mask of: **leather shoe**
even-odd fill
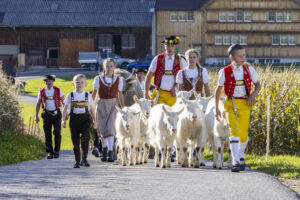
[[[232,172],[240,172],[240,165],[241,164],[237,163],[233,165],[231,169]]]
[[[53,152],[54,159],[55,158],[59,158],[59,152]]]
[[[53,159],[53,154],[52,153],[48,153],[47,159]]]
[[[86,159],[82,159],[84,160],[81,160],[80,165],[86,167],[90,167],[90,165]]]
[[[110,162],[114,162],[113,151],[109,151],[108,153],[108,157],[107,161]]]
[[[92,150],[92,154],[96,157],[99,157],[100,156],[99,152],[97,148],[95,148]]]
[[[240,171],[245,171],[246,164],[245,163],[244,158],[240,158]]]
[[[74,166],[74,168],[80,168],[80,166],[78,162],[76,162]]]

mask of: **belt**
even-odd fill
[[[45,112],[53,116],[57,115],[58,111],[59,110],[53,110],[51,111],[45,110]]]
[[[171,92],[171,91],[160,89],[162,91],[167,92]]]
[[[166,70],[164,73],[164,75],[173,75],[173,71],[171,70]]]
[[[249,98],[243,97],[232,97],[235,99],[247,99]]]
[[[236,81],[236,86],[241,86],[245,85],[245,84],[244,80],[240,80],[242,81]]]

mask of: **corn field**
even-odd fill
[[[292,67],[284,69],[277,69],[269,67],[265,68],[261,68],[257,67],[256,70],[257,71],[262,88],[257,98],[257,102],[252,108],[249,129],[249,138],[250,138],[247,150],[249,153],[264,154],[266,153],[267,123],[267,97],[270,96],[270,153],[274,155],[285,154],[296,155],[300,155],[300,142],[297,129],[297,126],[299,118],[299,110],[296,99],[300,97],[300,70]],[[218,78],[218,73],[213,71],[209,73],[211,79],[209,85],[213,93],[216,87]]]

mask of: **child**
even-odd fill
[[[62,124],[65,129],[66,125],[67,115],[68,108],[70,111],[70,122],[69,122],[73,147],[75,158],[76,164],[75,162],[74,168],[80,168],[80,165],[83,166],[89,167],[90,165],[87,160],[89,144],[90,135],[89,130],[90,128],[91,116],[94,122],[95,122],[95,116],[92,96],[88,92],[84,92],[84,89],[87,85],[86,80],[86,76],[82,74],[78,74],[73,77],[73,86],[75,87],[75,91],[69,93],[66,98],[64,107],[63,112],[63,124]],[[94,128],[97,128],[97,124],[94,123]],[[80,148],[80,141],[81,143],[81,151]]]
[[[94,89],[93,94],[94,101],[98,92],[99,98],[96,108],[97,115],[97,119],[99,131],[103,139],[102,144],[103,150],[101,158],[102,161],[114,162],[113,150],[115,133],[115,122],[117,111],[115,106],[119,103],[122,108],[124,105],[124,101],[122,92],[123,88],[123,80],[121,77],[114,75],[114,71],[116,64],[112,58],[109,58],[103,61],[103,74],[95,77],[93,84]],[[107,148],[108,150],[108,159],[107,156]]]
[[[195,88],[196,92],[202,95],[203,97],[203,85],[204,87],[205,93],[207,97],[210,96],[210,92],[208,84],[209,82],[209,76],[207,71],[206,68],[202,68],[198,63],[199,57],[199,53],[194,49],[190,49],[186,51],[185,56],[188,62],[188,67],[183,69],[178,72],[176,79],[176,83],[179,84],[179,90],[182,90],[189,91],[194,88]]]
[[[41,89],[38,94],[38,98],[35,109],[35,120],[37,124],[40,121],[38,116],[41,105],[43,110],[42,114],[43,122],[43,127],[45,134],[45,139],[46,151],[48,154],[47,159],[59,158],[59,154],[61,142],[61,120],[62,116],[60,108],[63,103],[64,96],[60,88],[53,86],[55,79],[55,75],[46,75],[44,80],[46,87]],[[53,150],[52,139],[52,125],[54,129],[53,131],[55,144],[55,148]]]
[[[250,117],[250,109],[255,103],[255,99],[261,88],[257,73],[253,67],[246,64],[245,48],[238,44],[236,44],[229,47],[228,51],[229,57],[232,62],[229,66],[227,66],[219,72],[218,86],[215,93],[215,113],[217,121],[221,115],[220,111],[218,107],[223,87],[227,97],[224,105],[226,116],[230,130],[230,144],[231,154],[233,158],[233,163],[232,172],[245,171],[244,152],[248,142],[248,129]],[[254,91],[251,94],[251,82],[253,82],[255,87]]]

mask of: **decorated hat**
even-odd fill
[[[147,71],[147,70],[142,68],[138,68],[135,72],[136,73],[140,72],[144,72],[146,75]]]
[[[57,76],[53,75],[47,74],[49,75],[45,75],[44,81],[48,80],[52,80],[55,81],[56,77]]]
[[[228,51],[228,55],[232,55],[230,54],[234,53],[234,51],[244,49],[244,47],[242,45],[238,44],[232,44],[228,49],[227,53]]]
[[[162,41],[162,44],[172,44],[176,45],[179,44],[179,39],[181,38],[174,36],[168,36],[170,37],[166,37],[164,41]]]

